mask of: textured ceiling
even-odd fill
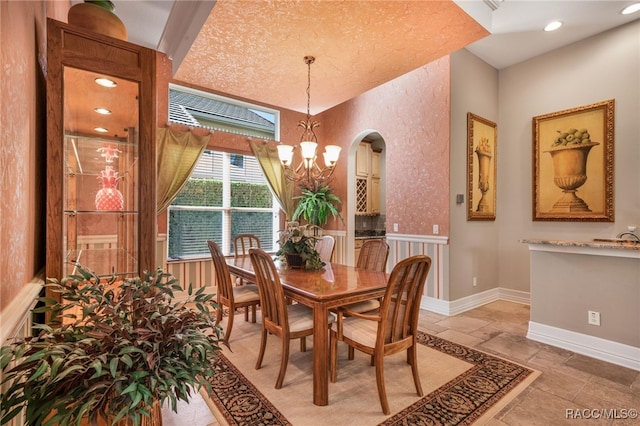
[[[446,55],[488,35],[486,30],[451,1],[300,1],[278,0],[256,1],[218,0],[205,24],[176,72],[175,78],[193,85],[276,106],[306,113],[307,66],[302,58],[307,55],[316,56],[316,61],[311,67],[311,113],[316,114]]]

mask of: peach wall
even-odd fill
[[[0,47],[2,67],[0,71],[0,197],[3,201],[0,205],[0,251],[0,311],[4,309],[26,284],[44,267],[45,225],[45,202],[46,180],[45,176],[46,144],[45,106],[46,102],[45,85],[46,53],[46,16],[65,21],[69,2],[4,1],[0,1]]]
[[[353,213],[348,211],[347,192],[347,152],[358,134],[367,129],[374,129],[383,136],[386,146],[386,223],[399,223],[399,234],[432,235],[432,225],[439,224],[441,235],[449,235],[449,176],[450,60],[447,56],[380,86],[314,117],[321,125],[316,131],[320,145],[318,149],[321,153],[325,144],[336,144],[343,147],[341,158],[330,184],[334,192],[343,202],[339,209],[344,218]],[[302,130],[297,127],[297,122],[304,118],[304,114],[281,109],[280,139],[283,143],[297,144]],[[250,153],[246,137],[215,132],[210,145],[226,150]],[[324,228],[338,230],[347,228],[338,220],[331,220]],[[162,215],[159,219],[159,227],[166,230],[166,219]]]
[[[381,134],[386,144],[386,215],[387,231],[391,232],[390,223],[398,223],[400,234],[432,235],[432,225],[439,224],[441,235],[449,235],[449,176],[450,60],[447,56],[382,85],[325,112],[316,117],[321,124],[318,134],[320,142],[340,144],[345,154],[358,134],[367,129],[373,129]],[[346,153],[338,164],[332,184],[335,192],[345,202],[347,193],[346,184]],[[343,215],[352,213],[345,211],[347,207],[343,205]]]

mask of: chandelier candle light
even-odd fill
[[[310,110],[310,72],[311,64],[315,61],[315,57],[311,56],[305,56],[304,60],[308,67],[307,104],[307,113],[306,120],[301,121],[297,124],[304,129],[299,143],[302,159],[301,163],[295,168],[292,166],[294,151],[294,146],[282,144],[277,145],[279,158],[284,168],[286,178],[298,182],[309,188],[317,187],[329,179],[333,173],[340,153],[341,147],[336,145],[327,145],[323,154],[325,167],[321,168],[316,161],[317,138],[314,129],[320,125],[317,121],[311,121]]]

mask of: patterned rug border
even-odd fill
[[[486,414],[504,397],[537,371],[505,359],[419,331],[418,343],[471,364],[471,368],[409,406],[382,422],[378,426],[421,424],[450,425],[469,426]],[[226,356],[220,353],[215,365],[217,373],[210,379],[213,389],[213,395],[202,394],[205,400],[211,400],[214,409],[231,425],[239,426],[256,424],[265,425],[293,425],[286,418],[234,365]]]

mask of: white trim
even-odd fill
[[[385,237],[387,240],[394,241],[410,242],[427,243],[444,245],[448,245],[448,237],[444,236],[429,236],[408,234],[404,234],[386,233]]]
[[[449,316],[449,302],[431,297],[423,296],[421,301],[420,308],[428,311],[443,315]]]
[[[31,309],[35,306],[41,290],[44,285],[44,280],[39,277],[35,277],[31,282],[24,285],[18,294],[6,308],[0,312],[0,324],[3,324],[0,328],[0,344],[5,345],[6,340],[15,336],[18,331],[23,327],[25,323],[30,322]]]
[[[443,315],[450,316],[457,315],[484,305],[495,301],[502,300],[518,303],[526,304],[530,303],[530,293],[516,290],[501,288],[494,288],[486,291],[451,301],[440,300],[432,297],[423,296],[420,308]]]
[[[502,300],[529,305],[530,305],[530,293],[522,291],[505,288],[498,288],[498,300]]]
[[[608,340],[546,325],[530,321],[527,336],[528,339],[558,347],[580,354],[625,367],[640,371],[640,348]]]

